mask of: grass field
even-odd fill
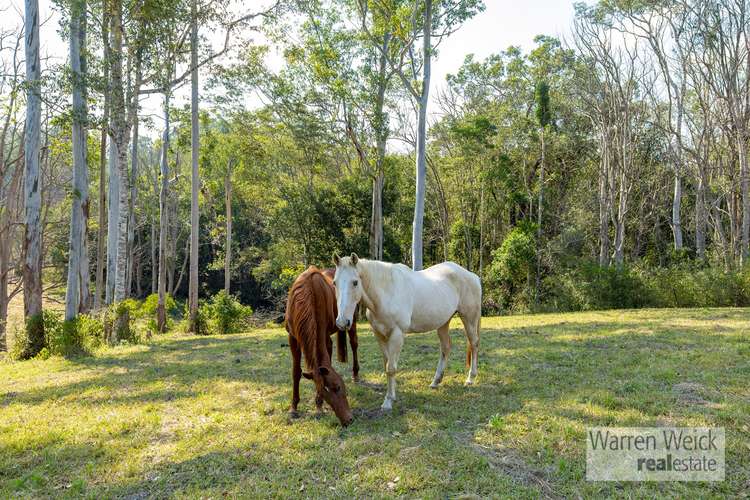
[[[382,497],[617,497],[740,497],[750,495],[750,311],[737,309],[653,310],[484,318],[482,331],[478,385],[465,387],[463,331],[453,329],[454,351],[441,388],[428,389],[439,353],[436,333],[408,335],[400,364],[398,400],[391,415],[365,416],[381,404],[384,379],[380,351],[365,324],[360,328],[363,385],[354,385],[347,370],[348,399],[359,416],[349,428],[341,429],[331,411],[315,415],[312,384],[302,379],[302,419],[289,420],[289,355],[284,329],[275,328],[222,337],[165,336],[149,344],[104,350],[94,357],[0,364],[0,497],[219,497],[223,496]],[[720,483],[591,483],[585,481],[585,427],[596,425],[641,426],[725,426],[727,438],[727,481]]]

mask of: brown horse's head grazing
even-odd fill
[[[345,384],[339,374],[331,367],[319,366],[317,370],[310,372],[303,373],[303,377],[313,380],[315,383],[318,396],[322,397],[331,407],[343,426],[347,426],[352,422],[353,416],[347,398]]]
[[[314,381],[318,397],[327,402],[343,425],[351,423],[353,416],[347,399],[346,390],[343,380],[333,368],[328,347],[330,340],[329,335],[335,331],[336,304],[335,293],[329,281],[317,268],[311,267],[296,279],[290,291],[287,304],[287,329],[290,335],[301,348],[307,369],[303,376]]]

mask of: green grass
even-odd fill
[[[429,389],[439,351],[435,333],[408,335],[400,364],[398,396],[392,415],[376,417],[359,416],[350,428],[341,429],[331,411],[315,416],[312,383],[302,379],[302,419],[289,420],[289,350],[281,327],[222,337],[165,336],[149,344],[104,350],[95,357],[0,364],[0,497],[197,497],[320,496],[351,497],[413,496],[582,497],[738,497],[750,493],[750,311],[738,309],[650,310],[487,318],[483,320],[478,384],[465,388],[463,331],[452,329],[454,351],[441,388]],[[727,480],[722,483],[586,483],[584,428],[596,425],[641,426],[725,426],[727,438]],[[360,328],[362,375],[367,385],[353,385],[346,370],[350,403],[356,412],[380,406],[384,381],[380,351],[365,324]]]

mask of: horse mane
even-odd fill
[[[331,366],[331,361],[326,348],[327,335],[335,321],[335,296],[327,279],[318,268],[311,266],[296,279],[289,292],[287,304],[287,331],[296,338],[300,344],[303,352],[307,368],[313,370],[321,366]]]
[[[386,291],[392,288],[396,279],[396,274],[405,270],[410,271],[412,270],[402,264],[397,264],[374,260],[360,258],[357,265],[357,269],[363,282],[363,287],[366,283],[369,289],[373,289]]]

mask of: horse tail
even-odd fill
[[[337,333],[337,351],[338,361],[344,363],[348,362],[347,336],[347,334],[345,330],[339,330]]]

